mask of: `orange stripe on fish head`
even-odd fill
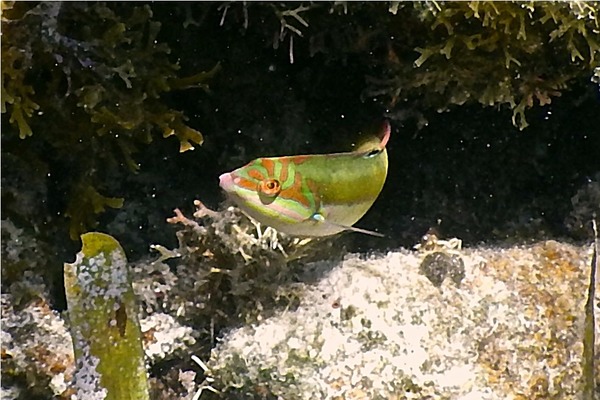
[[[263,179],[270,178],[274,178],[275,172],[275,167],[276,161],[270,158],[264,158],[260,159],[262,167],[264,167],[266,170],[267,177]]]
[[[316,192],[313,193],[314,185],[312,189],[303,178],[302,174],[298,171],[295,171],[292,185],[281,189],[279,196],[284,199],[294,201],[306,209],[314,208],[316,204],[315,197]]]

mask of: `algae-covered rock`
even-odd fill
[[[438,289],[418,269],[425,256],[404,250],[367,258],[351,255],[331,269],[326,262],[306,265],[307,276],[319,270],[329,270],[318,283],[306,287],[297,310],[286,310],[253,325],[233,330],[216,346],[207,365],[213,388],[229,393],[236,398],[255,398],[256,393],[268,393],[274,397],[300,399],[388,399],[392,398],[437,399],[579,399],[582,393],[580,382],[583,351],[583,338],[590,254],[589,246],[575,246],[548,240],[531,246],[517,246],[509,248],[477,248],[460,250],[465,266],[465,276],[459,286],[447,278]]]
[[[109,235],[94,232],[82,235],[83,246],[74,263],[65,265],[65,287],[69,311],[68,312],[76,360],[76,370],[74,374],[74,385],[79,399],[149,399],[147,379],[135,298],[128,274],[126,257],[123,250],[117,241]]]

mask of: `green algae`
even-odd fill
[[[65,287],[68,305],[68,314],[76,361],[76,371],[74,377],[74,386],[79,398],[94,399],[149,399],[145,364],[135,298],[128,273],[125,254],[119,243],[109,235],[95,232],[81,235],[83,246],[74,263],[64,265]]]

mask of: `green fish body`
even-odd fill
[[[259,158],[238,169],[220,176],[220,186],[245,213],[259,222],[287,234],[303,237],[313,237],[328,236],[347,230],[382,236],[378,233],[352,227],[370,208],[380,193],[386,180],[388,164],[387,153],[385,147],[390,135],[390,125],[386,122],[381,137],[366,143],[353,152],[325,154]]]

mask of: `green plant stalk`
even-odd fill
[[[584,347],[582,361],[583,399],[594,400],[594,392],[596,387],[595,366],[595,333],[596,325],[594,311],[596,276],[598,269],[598,252],[600,248],[600,241],[597,228],[596,215],[592,220],[594,236],[593,254],[590,267],[590,282],[588,290],[588,298],[585,307],[585,323],[583,343]]]
[[[79,399],[134,400],[145,400],[149,399],[146,371],[135,298],[128,273],[126,256],[120,244],[112,237],[102,233],[92,232],[80,236],[83,244],[74,264],[64,263],[65,288],[68,306],[68,312],[76,362],[76,371],[74,377],[74,387]]]

